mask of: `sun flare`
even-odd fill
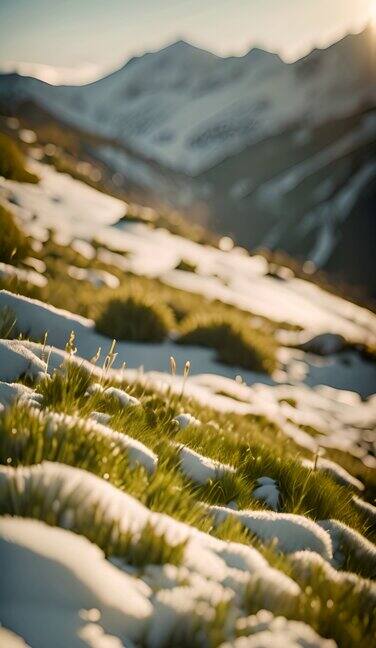
[[[376,0],[371,0],[369,8],[369,18],[370,22],[375,29],[376,29]]]

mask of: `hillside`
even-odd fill
[[[371,645],[375,632],[374,610],[376,565],[375,533],[376,315],[293,274],[293,270],[233,246],[228,239],[199,241],[195,228],[175,232],[158,212],[127,202],[23,153],[3,135],[0,144],[0,493],[1,645],[40,648],[100,648],[235,647],[348,648]]]

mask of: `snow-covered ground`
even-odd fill
[[[101,257],[123,269],[159,279],[167,284],[238,306],[252,315],[302,325],[303,332],[282,332],[286,346],[280,349],[283,371],[273,378],[220,365],[208,349],[178,346],[171,340],[161,344],[118,343],[112,369],[100,368],[112,341],[97,333],[91,320],[6,291],[0,291],[0,308],[9,307],[17,317],[17,331],[30,339],[0,340],[0,413],[17,401],[33,422],[41,425],[50,444],[56,447],[74,431],[92,444],[106,441],[116,456],[127,457],[127,474],[142,468],[151,480],[162,464],[158,453],[136,438],[117,430],[111,411],[88,411],[82,418],[43,407],[43,397],[34,387],[68,360],[89,373],[92,381],[83,398],[95,394],[136,417],[144,405],[125,391],[119,381],[136,382],[166,398],[182,393],[214,411],[263,416],[318,461],[316,469],[357,493],[354,503],[370,521],[374,519],[373,506],[363,500],[364,484],[336,463],[318,455],[320,448],[337,448],[362,461],[365,467],[376,468],[371,449],[376,445],[376,397],[360,398],[372,390],[374,368],[354,351],[338,352],[344,341],[372,344],[376,338],[376,316],[287,273],[284,278],[267,277],[268,267],[263,257],[250,257],[239,248],[228,252],[190,242],[167,232],[133,224],[115,225],[128,206],[46,166],[35,164],[41,183],[30,186],[0,179],[1,196],[36,239],[45,240],[48,227],[56,230],[58,238],[91,260],[95,253],[92,238],[102,246]],[[219,539],[169,515],[152,510],[128,492],[121,479],[115,487],[105,472],[102,478],[57,455],[53,460],[30,465],[13,465],[12,459],[0,467],[0,502],[8,514],[26,512],[25,517],[0,515],[0,588],[6,583],[6,596],[0,596],[0,646],[43,648],[129,648],[142,645],[151,648],[186,645],[188,636],[214,622],[218,609],[225,617],[223,647],[337,648],[334,640],[322,638],[305,622],[290,620],[306,592],[298,580],[278,569],[255,546]],[[282,480],[278,482],[265,471],[249,490],[261,510],[241,509],[234,500],[222,506],[199,502],[212,530],[234,519],[260,541],[274,544],[289,560],[301,579],[319,564],[329,588],[349,583],[363,603],[376,599],[374,584],[354,573],[342,572],[349,552],[375,572],[376,551],[372,543],[355,530],[334,519],[313,519],[301,514],[283,512]],[[107,558],[102,550],[87,539],[105,533],[115,544],[121,533],[139,540],[147,527],[175,548],[182,545],[182,562],[133,566],[116,553]],[[219,462],[171,438],[166,439],[169,451],[176,453],[177,469],[202,492],[214,482],[239,478],[239,465]],[[177,430],[200,431],[200,418],[179,410],[171,423]],[[258,614],[249,617],[246,601],[251,592],[258,602]],[[114,276],[93,273],[90,279],[115,287]],[[78,352],[74,356],[64,349],[73,329]],[[175,270],[182,259],[196,266],[196,273]],[[335,352],[320,357],[306,351],[307,345]],[[360,393],[316,384],[322,382],[351,387]],[[168,373],[169,356],[175,357],[178,372]],[[188,378],[180,374],[189,358],[192,370]],[[95,366],[89,362],[101,346],[102,353]],[[103,378],[112,378],[115,386],[103,388]],[[79,268],[70,267],[69,272],[83,279]],[[314,459],[299,462],[312,470]],[[19,441],[15,427],[10,436],[16,445]],[[34,263],[35,270],[44,278],[42,266]],[[300,348],[289,348],[294,339]]]
[[[326,333],[339,334],[350,342],[373,345],[376,340],[376,316],[366,310],[328,293],[311,283],[287,275],[284,279],[267,276],[268,266],[264,258],[257,256],[250,257],[243,250],[236,248],[229,252],[198,244],[160,229],[153,229],[144,224],[124,223],[116,225],[117,220],[126,213],[127,205],[45,165],[34,163],[35,171],[42,177],[39,185],[28,185],[0,179],[0,189],[3,200],[12,202],[11,207],[23,221],[30,234],[43,241],[47,235],[46,228],[54,228],[59,239],[90,258],[95,252],[89,242],[94,238],[104,246],[97,252],[100,259],[134,273],[158,278],[168,285],[234,305],[257,316],[263,316],[278,322],[284,321],[303,327],[308,337]],[[375,367],[354,352],[327,356],[324,360],[294,351],[284,351],[283,356],[286,361],[284,379],[295,382],[304,379],[307,384],[313,385],[323,383],[342,389],[355,390],[365,396],[376,391],[376,376]],[[212,351],[195,348],[183,348],[168,342],[162,345],[150,345],[142,348],[136,344],[124,344],[124,358],[131,367],[142,365],[148,370],[165,370],[169,355],[175,355],[180,363],[189,355],[194,373],[218,373],[233,378],[240,373],[249,384],[261,378],[251,373],[222,365],[214,360]],[[93,333],[81,340],[78,330],[81,355],[85,357],[95,353],[97,346],[103,346],[103,338]],[[115,285],[116,278],[111,276],[99,276],[97,271],[91,271],[91,281]],[[195,272],[186,272],[175,269],[181,260],[186,260],[197,267]],[[87,272],[71,268],[71,273],[87,276]],[[86,322],[84,330],[92,327],[92,323]],[[38,331],[37,336],[44,326],[43,321]],[[260,380],[271,382],[266,376]],[[61,337],[56,344],[62,345]]]
[[[208,405],[220,411],[229,411],[243,414],[251,413],[265,416],[276,424],[299,445],[314,452],[318,446],[340,448],[361,458],[372,467],[374,463],[369,453],[376,442],[374,430],[376,426],[376,402],[374,396],[363,402],[358,394],[322,386],[312,389],[303,385],[273,385],[261,384],[254,375],[251,386],[220,375],[213,370],[213,373],[200,373],[189,378],[185,386],[185,393],[192,396],[204,405]],[[106,344],[106,340],[86,325],[87,320],[25,298],[15,296],[10,293],[0,292],[0,306],[10,307],[17,315],[18,326],[21,331],[27,331],[34,337],[42,337],[47,327],[51,347],[32,342],[0,341],[0,359],[4,368],[0,371],[0,379],[13,382],[25,373],[36,376],[41,372],[59,367],[68,355],[63,351],[71,331],[75,330],[79,356],[88,359],[94,356],[101,345]],[[129,349],[133,346],[126,343],[120,343],[117,348],[118,355],[114,363],[114,377],[136,379],[164,390],[170,387],[180,393],[184,378],[166,373],[132,369],[116,369],[129,359]],[[137,349],[138,357],[147,358],[154,345],[138,344]],[[181,372],[188,356],[177,356],[177,364]],[[318,437],[313,437],[300,426],[309,426],[317,431]],[[102,345],[102,361],[110,345],[107,340],[108,347]],[[165,371],[167,369],[169,354],[164,357]],[[175,350],[171,347],[163,347],[169,353]],[[48,357],[48,368],[42,359]],[[294,406],[288,403],[292,398]]]

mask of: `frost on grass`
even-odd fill
[[[2,517],[0,521],[0,555],[2,579],[7,585],[7,597],[1,597],[0,606],[2,621],[34,646],[49,648],[53,646],[76,648],[83,646],[79,637],[91,615],[105,631],[126,641],[139,639],[152,612],[152,606],[148,599],[150,590],[146,585],[136,581],[106,561],[103,552],[84,538],[62,529],[52,528],[39,521],[27,519]]]
[[[320,526],[311,520],[301,515],[278,513],[266,511],[235,511],[229,508],[218,506],[211,506],[207,509],[213,516],[217,524],[223,522],[228,516],[232,516],[239,520],[244,526],[262,540],[267,542],[275,541],[278,548],[283,552],[290,553],[300,550],[308,549],[316,552],[329,561],[332,557],[332,545],[330,537]]]
[[[269,477],[262,477],[257,480],[257,488],[253,491],[252,496],[256,499],[263,501],[267,506],[277,512],[279,508],[280,494],[277,482],[273,479]]]

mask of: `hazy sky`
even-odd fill
[[[279,52],[287,60],[294,60],[316,45],[325,45],[337,39],[346,32],[359,30],[376,10],[376,0],[0,0],[0,62],[44,64],[61,67],[60,73],[70,75],[72,67],[76,69],[76,74],[90,75],[119,66],[132,55],[155,49],[181,38],[220,54],[242,54],[255,44]]]

